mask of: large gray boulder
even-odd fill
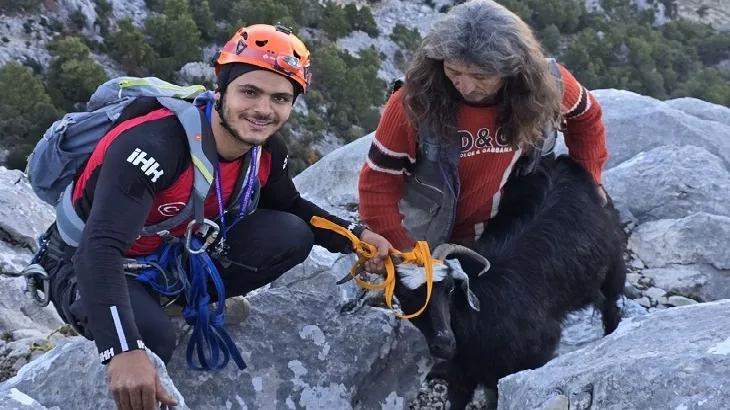
[[[608,148],[610,155],[606,165],[608,169],[630,159],[639,153],[661,146],[681,147],[690,145],[704,148],[722,159],[726,166],[730,163],[730,125],[715,121],[703,119],[676,108],[662,101],[625,90],[597,90],[593,92],[603,109],[603,114],[606,125],[606,135]]]
[[[17,401],[34,405],[33,409],[56,409],[67,410],[88,408],[93,402],[93,408],[101,410],[115,410],[116,406],[107,386],[107,376],[106,367],[99,362],[95,344],[79,336],[75,336],[61,343],[44,355],[20,369],[17,375],[0,385],[0,396],[9,396]],[[160,359],[152,353],[147,353],[157,370],[162,385],[169,395],[178,401],[178,410],[190,409],[186,405],[185,400],[176,389]]]
[[[693,146],[700,147],[721,158],[726,167],[730,163],[730,124],[721,118],[730,118],[727,114],[730,110],[726,107],[706,102],[693,104],[693,100],[680,99],[667,102],[625,90],[609,89],[599,89],[591,91],[602,108],[609,158],[605,166],[607,170],[628,160],[640,153],[659,147],[672,147]],[[567,154],[568,150],[561,134],[556,147],[556,152]]]
[[[720,301],[668,309],[652,314],[635,317],[623,322],[613,334],[584,348],[558,357],[539,369],[523,371],[503,378],[499,383],[499,410],[678,409],[725,409],[730,401],[730,390],[726,389],[727,372],[730,365],[730,340],[727,330],[730,326],[730,300]]]
[[[246,408],[269,409],[403,409],[414,396],[432,363],[425,343],[415,327],[397,318],[388,310],[372,308],[341,316],[339,307],[328,294],[277,288],[251,296],[252,314],[245,324],[230,327],[230,334],[239,345],[248,368],[241,372],[232,364],[225,370],[213,373],[190,371],[185,362],[185,346],[180,346],[168,368],[170,376],[190,407],[197,410],[227,409],[232,404]]]
[[[241,372],[232,361],[224,370],[209,372],[189,370],[185,356],[189,335],[182,334],[175,355],[166,368],[154,354],[150,353],[166,390],[180,402],[178,409],[208,410],[226,408],[289,409],[405,409],[415,395],[432,363],[425,344],[415,328],[384,309],[370,308],[343,316],[328,294],[299,291],[282,287],[258,293],[250,298],[252,306],[251,317],[243,324],[228,326],[229,333],[238,346],[248,367]],[[81,409],[92,401],[97,409],[114,409],[114,403],[106,384],[106,368],[99,363],[95,344],[78,336],[64,343],[22,368],[16,376],[0,385],[0,395],[14,388],[47,407],[58,406],[63,409]]]
[[[640,153],[626,161],[606,171],[603,178],[604,185],[618,206],[626,206],[638,223],[667,218],[683,218],[700,211],[723,216],[730,216],[730,173],[721,159],[703,148],[693,146],[671,147],[664,146]]]

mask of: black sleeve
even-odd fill
[[[94,179],[92,204],[78,248],[75,254],[74,263],[79,289],[89,320],[88,324],[103,363],[107,363],[116,353],[143,348],[134,319],[122,264],[126,252],[135,241],[146,220],[157,192],[169,187],[186,167],[186,163],[189,159],[184,139],[174,137],[175,133],[184,131],[173,117],[139,125],[121,134],[108,148],[102,164],[91,174]],[[145,154],[144,160],[135,164],[134,157]]]
[[[313,203],[302,198],[295,186],[289,174],[288,161],[288,149],[282,137],[277,134],[269,139],[266,148],[271,154],[271,169],[266,185],[261,189],[260,207],[288,212],[298,216],[308,224],[314,233],[315,244],[322,246],[334,253],[351,253],[353,249],[349,239],[333,231],[312,226],[310,221],[313,216],[318,216],[329,220],[349,230],[359,237],[365,228],[353,222],[342,219],[329,213]]]

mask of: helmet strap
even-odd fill
[[[225,89],[221,94],[219,99],[214,102],[214,109],[218,112],[219,116],[219,121],[222,127],[237,139],[239,136],[236,130],[232,128],[228,122],[227,122],[223,113],[223,101]]]

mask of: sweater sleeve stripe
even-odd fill
[[[575,103],[568,111],[565,116],[567,118],[576,118],[584,114],[590,110],[591,106],[591,99],[589,98],[588,91],[581,85],[580,87],[578,100]]]
[[[402,174],[405,168],[416,161],[406,153],[401,153],[393,151],[384,146],[375,138],[373,138],[373,142],[369,150],[366,162],[370,168],[376,171],[397,175]]]

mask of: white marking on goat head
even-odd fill
[[[433,283],[442,282],[446,277],[450,276],[456,281],[461,282],[461,287],[467,298],[468,303],[472,309],[479,311],[480,307],[479,300],[470,288],[468,275],[463,270],[458,260],[454,259],[443,260],[444,264],[433,264]],[[414,264],[407,264],[405,263],[397,266],[398,276],[399,281],[409,289],[415,290],[426,284],[426,273],[425,268]]]

